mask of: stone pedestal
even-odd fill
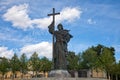
[[[66,70],[52,70],[51,72],[50,70],[49,77],[54,77],[61,78],[64,77],[62,78],[67,77],[71,77],[68,71]]]

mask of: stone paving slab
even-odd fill
[[[31,79],[29,80],[106,80],[108,79],[96,78],[33,78]]]

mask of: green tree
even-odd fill
[[[3,57],[4,58],[0,58],[0,72],[2,75],[2,79],[4,80],[4,76],[9,70],[9,62],[7,58]]]
[[[78,70],[82,69],[83,68],[82,63],[82,53],[78,53],[76,56],[78,57]]]
[[[35,71],[35,75],[37,78],[37,74],[40,69],[40,60],[37,53],[35,51],[30,58],[29,62],[31,69],[32,67],[33,73],[33,75]]]
[[[92,45],[92,47],[87,49],[87,50],[82,53],[82,63],[81,61],[82,68],[91,69],[96,67],[97,55],[95,50],[94,52],[94,47]]]
[[[97,67],[98,68],[106,71],[108,77],[109,79],[109,77],[112,73],[112,69],[115,64],[115,56],[114,58],[115,53],[115,49],[112,47],[107,47],[99,44],[95,47],[93,47],[93,49],[97,54],[97,59],[99,60],[96,61],[97,65],[96,63]]]
[[[67,56],[68,68],[70,70],[78,70],[79,64],[79,58],[76,54],[75,56],[75,52],[72,52],[70,51]]]
[[[114,58],[115,53],[115,49],[112,47],[106,47],[102,45],[98,44],[97,46],[93,46],[89,48],[82,53],[82,60],[81,64],[83,68],[94,69],[100,69],[105,70],[108,75],[109,77],[112,72],[112,67],[115,63],[115,56]]]
[[[17,55],[15,53],[14,56],[11,58],[10,63],[10,67],[13,74],[12,80],[13,79],[16,77],[16,72],[19,71],[20,71],[20,61]]]
[[[45,76],[45,72],[46,72],[50,71],[52,66],[52,63],[48,58],[44,57],[43,58],[42,57],[40,61],[41,67],[41,71],[43,71],[44,73]]]
[[[23,79],[23,75],[26,74],[27,70],[27,63],[28,61],[26,56],[25,53],[23,53],[20,58],[20,71],[22,72],[22,76],[21,76]]]
[[[115,50],[114,51],[113,47],[108,48],[110,47],[103,47],[101,53],[100,57],[99,58],[100,62],[101,61],[103,68],[103,70],[104,68],[106,72],[108,77],[109,78],[112,71],[112,68],[115,63],[115,57],[114,56],[115,52],[114,54]]]
[[[118,78],[120,75],[120,68],[119,63],[116,63],[115,65],[114,63],[111,69],[111,73],[110,71],[111,75],[111,79],[114,80],[120,80]]]

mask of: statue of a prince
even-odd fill
[[[64,29],[62,24],[58,24],[57,29],[58,27],[58,30],[54,30],[54,22],[55,18],[54,20],[56,14],[61,14],[59,13],[55,13],[55,9],[53,7],[53,14],[49,14],[48,16],[52,16],[51,15],[53,16],[53,21],[48,27],[49,31],[53,36],[53,62],[54,66],[53,64],[54,69],[57,69],[55,70],[60,69],[67,69],[67,62],[66,58],[68,53],[67,44],[73,36],[70,34],[69,35],[69,30]],[[54,42],[54,38],[55,36],[55,40]]]
[[[69,34],[69,30],[64,30],[62,24],[58,24],[57,28],[59,29],[55,31],[54,30],[52,26],[47,27],[49,28],[49,32],[55,36],[55,40],[53,54],[54,68],[55,69],[67,69],[67,63],[66,59],[68,51],[67,47],[67,43],[71,40],[69,39],[73,37],[71,36],[73,35]]]

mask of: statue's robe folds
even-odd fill
[[[67,44],[70,40],[71,37],[72,39],[72,35],[69,34],[69,30],[64,30],[54,31],[54,27],[50,26],[47,28],[49,28],[49,32],[54,35],[55,39],[54,45],[53,56],[54,65],[54,69],[67,69],[67,64],[66,57],[68,52],[67,48]]]

